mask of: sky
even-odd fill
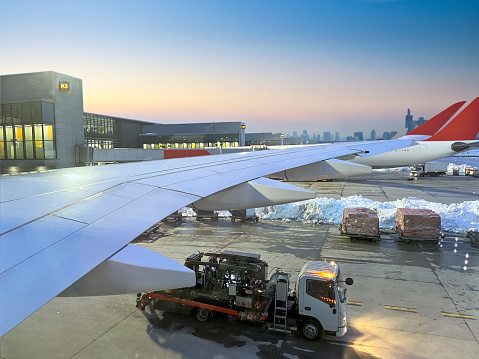
[[[416,120],[420,115],[428,119],[452,104],[461,100],[472,101],[479,92],[479,0],[442,1],[414,0],[398,1],[352,0],[254,1],[244,0],[104,1],[36,1],[0,1],[0,75],[54,70],[83,80],[84,111],[121,117],[163,123],[178,123],[224,121],[245,121],[247,132],[318,133],[339,131],[342,136],[352,135],[354,131],[364,131],[366,138],[373,128],[379,133],[403,128],[408,107]]]

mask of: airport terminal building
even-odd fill
[[[83,102],[82,79],[51,71],[43,72],[0,76],[0,156],[2,173],[12,173],[78,166],[92,163],[95,149],[106,158],[105,162],[117,162],[165,158],[164,151],[171,149],[195,149],[239,147],[245,145],[245,125],[241,122],[228,122],[177,124],[161,124],[83,112]]]

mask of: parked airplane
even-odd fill
[[[128,243],[160,220],[184,206],[193,205],[199,209],[224,209],[247,208],[295,201],[315,197],[314,192],[263,178],[269,174],[325,160],[348,155],[368,156],[409,146],[415,142],[406,139],[400,140],[334,144],[289,148],[276,151],[265,151],[142,162],[113,165],[62,169],[46,172],[0,177],[0,337],[57,295],[103,295],[141,292],[191,286],[195,284],[195,273],[178,263],[155,252]],[[15,303],[15,298],[28,299]]]
[[[479,130],[479,98],[476,99],[444,127],[444,126],[466,101],[462,101],[452,105],[406,135],[400,138],[421,141],[413,146],[362,158],[357,156],[345,156],[306,165],[271,174],[269,178],[285,181],[307,181],[328,180],[348,177],[371,173],[372,168],[386,168],[412,165],[452,156],[458,153],[478,146],[479,142],[472,141],[477,137]]]
[[[368,157],[364,159],[357,157],[349,161],[355,163],[370,166],[373,168],[386,168],[413,165],[452,156],[460,152],[468,150],[479,146],[479,142],[476,139],[479,133],[479,98],[476,98],[461,112],[437,133],[413,146],[406,149],[400,149]],[[404,138],[418,139],[418,137],[406,135]],[[422,134],[420,127],[416,129],[417,134]]]

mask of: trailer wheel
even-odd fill
[[[322,328],[320,324],[316,321],[307,319],[302,322],[300,328],[300,333],[306,340],[311,341],[316,341],[320,339],[322,335]]]
[[[196,317],[198,321],[203,322],[207,321],[209,319],[210,315],[210,311],[204,308],[198,308],[196,312]]]

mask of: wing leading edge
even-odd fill
[[[174,211],[213,194],[272,173],[332,158],[354,154],[375,154],[411,145],[411,141],[397,141],[309,146],[273,151],[134,163],[97,167],[64,169],[44,173],[10,176],[1,179],[0,231],[0,337],[16,325],[100,264],[126,246],[131,240]],[[10,306],[12,295],[30,299],[22,305]],[[185,283],[190,280],[185,275]]]

